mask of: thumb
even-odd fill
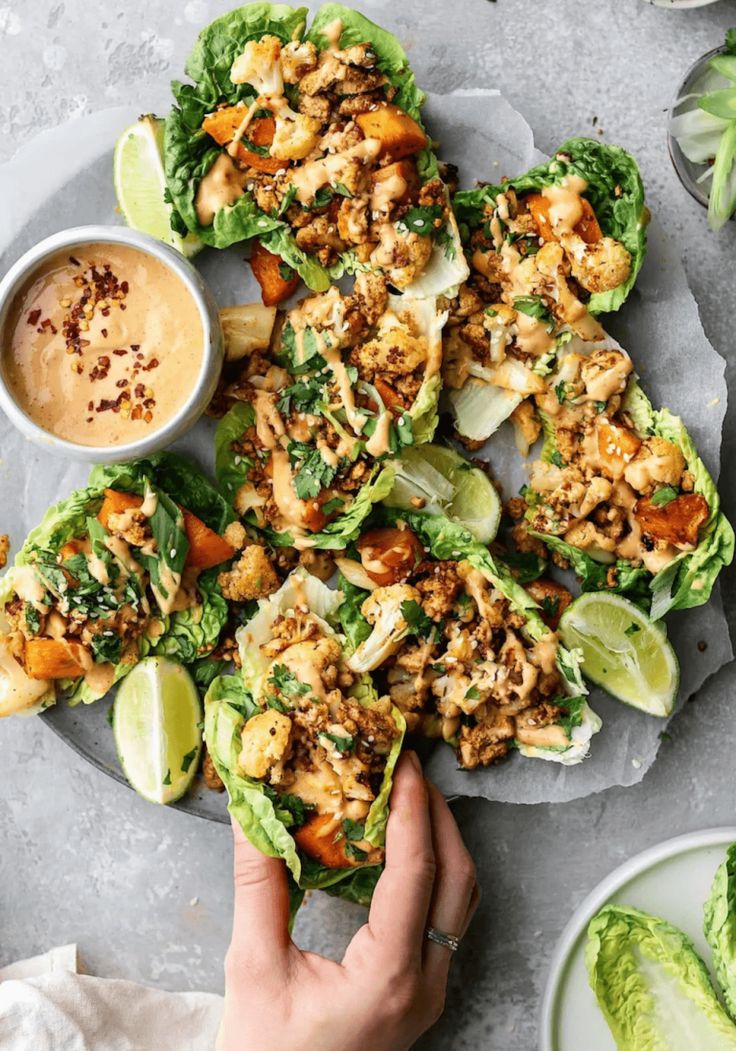
[[[234,907],[232,947],[237,952],[246,952],[252,960],[257,957],[273,957],[275,952],[286,950],[291,943],[288,929],[289,899],[286,869],[283,861],[263,854],[248,841],[237,822],[232,818],[234,841]]]

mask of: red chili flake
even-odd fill
[[[85,339],[79,339],[78,341],[78,345],[79,347],[88,346],[90,345],[90,341]]]
[[[124,378],[119,380],[116,383],[116,387],[121,388],[127,387],[129,385],[129,381]]]
[[[140,405],[136,404],[133,408],[131,414],[131,419],[136,420],[141,419],[142,415],[142,409]]]
[[[79,261],[76,257],[70,255],[68,258],[70,263],[75,266],[79,266],[81,265]]]
[[[99,413],[105,411],[113,410],[117,408],[119,411],[119,407],[116,400],[110,399],[101,399],[95,411]]]
[[[88,417],[86,420],[87,423],[89,423],[93,422],[93,418],[92,417]]]
[[[141,383],[137,383],[134,389],[134,393],[137,398],[143,398],[145,394],[145,386]]]
[[[113,354],[116,356],[126,356],[127,354],[127,350],[121,348],[117,348],[113,350]]]
[[[108,332],[109,331],[105,328],[102,328],[101,331],[103,338],[107,338]]]
[[[103,317],[108,317],[110,313],[110,309],[111,308],[107,307],[102,309],[101,310],[100,312]],[[106,331],[105,334],[106,336]]]
[[[159,367],[159,362],[157,358],[153,358],[146,366],[144,366],[145,371],[150,371],[158,367]]]
[[[27,324],[34,326],[37,324],[41,315],[41,308],[35,309],[29,313],[27,320]]]
[[[140,345],[138,344],[131,344],[130,347],[131,351],[135,353],[139,351],[140,349]]]
[[[127,280],[123,280],[120,285],[120,289],[123,293],[123,294],[127,295],[129,291],[129,284]]]
[[[87,407],[89,412],[93,411],[94,405],[93,401],[90,401]]]
[[[110,359],[107,355],[103,355],[99,356],[97,360],[100,365],[105,368],[110,368]]]
[[[125,309],[126,311],[126,306],[124,303],[120,303],[120,309],[124,311]]]
[[[148,409],[143,416],[144,422],[149,423],[151,422],[153,417],[151,412]]]
[[[156,403],[154,398],[146,398],[143,403],[144,407],[149,408],[154,408]]]

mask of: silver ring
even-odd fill
[[[458,951],[460,941],[457,936],[443,932],[431,926],[426,929],[426,935],[427,939],[454,952]]]

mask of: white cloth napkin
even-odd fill
[[[160,1051],[165,1047],[182,1051],[213,1051],[222,1012],[222,996],[200,992],[170,993],[122,980],[97,978],[76,973],[76,946],[66,946],[30,960],[11,965],[0,972],[0,1051]]]

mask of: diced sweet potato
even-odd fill
[[[709,518],[710,511],[706,500],[700,493],[680,494],[668,503],[658,504],[653,503],[651,498],[640,499],[635,506],[634,515],[645,536],[678,546],[691,547],[697,545],[699,530]]]
[[[24,653],[24,664],[26,673],[29,678],[41,680],[49,680],[79,677],[84,674],[84,656],[87,652],[81,644],[53,639],[40,638],[26,641]]]
[[[557,629],[561,616],[572,601],[572,595],[569,590],[559,583],[548,578],[541,578],[526,584],[526,590],[541,607],[540,615],[547,626],[553,631]]]
[[[374,384],[378,393],[383,400],[385,407],[390,410],[397,409],[401,412],[405,407],[402,398],[390,385],[390,384],[380,377],[375,377]]]
[[[395,161],[411,155],[427,146],[428,142],[427,136],[417,122],[397,106],[390,103],[384,103],[373,109],[356,115],[355,120],[366,138],[378,139],[381,143],[381,156],[389,158]]]
[[[346,838],[335,834],[335,819],[332,815],[313,813],[301,827],[293,833],[297,845],[304,854],[330,869],[353,867],[357,864],[356,860],[347,855],[345,851]]]
[[[391,191],[390,200],[399,205],[409,204],[415,198],[420,186],[420,181],[415,162],[410,158],[406,158],[376,170],[371,175],[372,190],[380,195],[382,189],[386,192]],[[398,196],[394,196],[395,191],[401,188],[404,183],[405,189]]]
[[[66,561],[71,558],[80,553],[84,550],[84,546],[81,540],[73,539],[64,544],[60,549],[59,554],[62,561]]]
[[[401,529],[397,527],[379,527],[366,531],[356,544],[363,567],[370,578],[379,586],[387,586],[404,580],[424,557],[424,550],[417,536],[409,529]]]
[[[265,306],[274,306],[286,299],[295,291],[299,284],[301,278],[295,273],[290,279],[283,276],[282,269],[285,265],[280,257],[268,251],[259,242],[255,242],[252,247],[250,263],[253,273],[261,288],[262,301]]]
[[[596,424],[597,445],[599,458],[601,466],[611,479],[616,480],[621,478],[627,465],[631,462],[643,443],[634,432],[625,426],[611,421],[604,417],[598,417]]]
[[[127,510],[138,508],[143,504],[143,498],[136,494],[110,489],[106,489],[103,503],[97,516],[98,520],[105,528],[109,528],[109,522],[111,514],[119,514]]]
[[[550,201],[541,194],[533,193],[525,196],[524,200],[527,205],[536,225],[538,234],[546,241],[553,241],[557,240],[555,233],[549,219]],[[574,232],[587,244],[591,244],[601,239],[603,235],[591,204],[587,199],[580,197],[583,213],[581,218],[574,228]]]
[[[187,566],[204,570],[220,564],[232,558],[236,551],[220,536],[197,517],[186,509],[182,508],[185,532],[189,543],[189,548],[186,559]]]
[[[275,133],[275,121],[273,117],[256,117],[249,124],[243,141],[239,142],[236,159],[242,163],[265,173],[272,174],[288,166],[288,162],[280,159],[262,155],[247,148],[247,141],[256,146],[263,147],[270,146],[273,141]],[[230,106],[221,108],[206,116],[202,125],[203,130],[219,144],[225,146],[232,141],[248,110],[239,106]]]

